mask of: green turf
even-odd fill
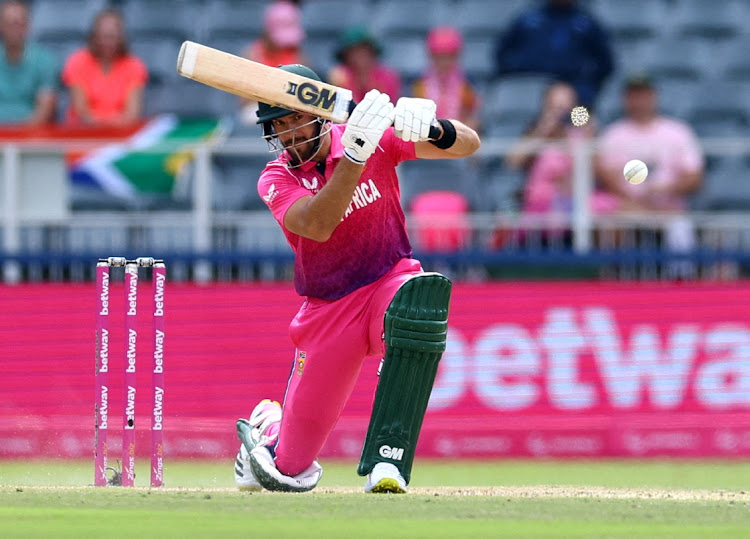
[[[750,537],[750,501],[726,499],[680,501],[673,499],[629,499],[410,494],[405,496],[320,492],[301,494],[240,493],[231,489],[194,491],[75,488],[53,489],[29,486],[77,486],[90,484],[92,462],[0,462],[0,491],[0,537],[202,537],[267,536],[275,538],[337,537],[424,537]],[[421,460],[415,465],[413,486],[586,485],[743,491],[750,477],[750,463],[718,461],[693,462],[675,461],[558,462],[519,461],[446,463]],[[234,486],[230,462],[168,463],[164,471],[168,486],[215,488]],[[356,463],[324,462],[325,474],[321,487],[362,486],[362,481],[354,472]]]
[[[650,487],[742,490],[750,487],[750,461],[705,460],[699,461],[673,460],[621,460],[603,461],[505,460],[488,463],[480,461],[463,461],[457,462],[416,459],[411,486],[487,486],[510,485],[595,485],[609,487]],[[90,484],[93,480],[93,461],[64,461],[46,462],[36,466],[26,461],[4,461],[0,463],[0,485],[44,485],[77,486]],[[167,462],[165,466],[165,481],[168,486],[201,487],[221,487],[234,485],[232,462],[202,461]],[[321,485],[361,486],[364,482],[356,473],[356,462],[324,461],[324,474]],[[148,477],[145,471],[137,477],[137,485],[148,486]],[[143,461],[138,461],[137,470],[143,469]]]

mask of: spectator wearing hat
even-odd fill
[[[390,95],[391,101],[395,102],[401,96],[401,81],[397,72],[381,63],[379,59],[381,48],[369,31],[362,27],[351,27],[341,37],[339,46],[336,53],[336,58],[339,63],[330,70],[328,78],[332,84],[351,89],[355,101],[361,101],[366,93],[373,88]]]
[[[478,114],[480,99],[475,89],[461,68],[460,57],[463,45],[463,39],[458,30],[449,26],[442,26],[432,29],[428,35],[426,43],[430,58],[430,65],[423,75],[415,82],[412,91],[415,97],[431,99],[436,102],[438,117],[458,119],[476,131],[479,127],[479,118]]]
[[[66,62],[62,72],[62,80],[70,92],[70,104],[66,118],[67,123],[107,126],[120,126],[132,124],[140,120],[143,113],[143,92],[148,79],[148,70],[141,60],[129,52],[123,18],[118,11],[107,9],[98,14],[93,23],[87,46],[73,53]]]
[[[0,124],[19,124],[36,125],[52,122],[55,113],[58,66],[51,53],[35,44],[28,42],[29,16],[28,7],[22,2],[15,0],[8,0],[0,4]]]
[[[625,117],[607,127],[603,132],[596,162],[597,177],[602,186],[619,200],[619,208],[623,210],[667,211],[680,212],[687,208],[687,196],[697,190],[703,181],[704,157],[696,136],[691,127],[682,121],[664,116],[658,112],[658,97],[651,78],[644,74],[636,74],[627,78],[623,92],[623,106]],[[640,159],[649,167],[649,177],[643,184],[631,185],[623,179],[623,167],[630,159]]]
[[[498,38],[495,55],[496,71],[499,76],[517,73],[532,73],[548,75],[555,79],[569,82],[575,89],[581,104],[591,108],[603,84],[614,69],[614,63],[609,36],[592,14],[580,6],[576,0],[547,0],[539,6],[532,7],[522,13]]]
[[[301,64],[307,65],[308,62],[302,50],[302,45],[306,36],[302,23],[300,9],[296,4],[286,0],[279,0],[268,5],[264,11],[262,35],[248,46],[243,53],[246,58],[265,65],[276,67],[280,65]],[[256,120],[257,102],[247,99],[240,99],[240,121],[246,125],[254,125]]]

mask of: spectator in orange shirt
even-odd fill
[[[262,36],[252,42],[242,54],[249,59],[262,64],[274,67],[281,65],[300,64],[309,65],[303,53],[301,46],[306,34],[302,25],[300,10],[296,5],[286,0],[280,0],[269,4],[264,13],[264,31]],[[246,125],[255,125],[256,120],[257,102],[241,98],[240,119]]]
[[[364,27],[351,27],[343,34],[335,57],[340,63],[332,68],[329,74],[329,81],[335,85],[351,89],[355,101],[359,102],[370,89],[376,89],[390,96],[391,101],[395,102],[401,96],[401,81],[397,72],[379,62],[380,47],[372,35]]]
[[[143,109],[143,93],[148,77],[147,68],[141,60],[129,53],[122,16],[117,11],[105,10],[98,15],[94,21],[87,46],[73,53],[67,60],[62,73],[63,82],[70,90],[70,104],[66,118],[69,123],[122,126],[136,122],[141,118]]]
[[[415,97],[426,98],[435,101],[437,105],[437,115],[441,118],[452,118],[457,119],[474,129],[478,131],[479,124],[478,111],[480,102],[479,97],[473,86],[464,74],[460,64],[460,55],[463,45],[462,35],[455,28],[448,26],[441,26],[431,30],[427,38],[427,47],[430,55],[431,65],[428,69],[414,84],[412,92]]]

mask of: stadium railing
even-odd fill
[[[277,279],[291,276],[292,253],[269,211],[216,211],[212,195],[213,174],[212,160],[216,155],[267,156],[265,145],[256,138],[203,142],[192,146],[193,163],[187,209],[151,211],[71,211],[69,201],[55,199],[66,191],[55,188],[52,175],[46,197],[43,184],[30,194],[23,184],[22,161],[29,156],[62,156],[72,147],[69,141],[6,143],[0,146],[0,208],[2,280],[10,283],[22,280],[91,280],[93,258],[107,254],[137,255],[148,252],[171,259],[170,270],[176,280]],[[573,146],[575,167],[571,213],[532,215],[512,211],[471,213],[461,218],[458,244],[445,249],[420,243],[425,230],[456,236],[456,222],[440,218],[433,220],[408,216],[408,224],[415,241],[415,251],[427,266],[438,267],[456,276],[469,278],[506,277],[586,277],[628,279],[737,279],[750,263],[750,229],[747,212],[690,212],[683,214],[645,214],[593,215],[587,203],[593,187],[592,144],[584,143]],[[708,156],[750,155],[750,139],[714,139],[701,141]],[[477,158],[485,161],[506,154],[512,140],[490,139],[484,142]],[[22,206],[37,196],[57,209],[29,212]],[[666,248],[663,238],[670,233],[691,239],[677,248]],[[254,192],[255,178],[250,178],[249,189]]]

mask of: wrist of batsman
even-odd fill
[[[444,119],[437,119],[442,131],[442,135],[436,140],[430,140],[429,142],[440,149],[447,149],[453,146],[456,140],[457,136],[456,128],[450,120]]]

